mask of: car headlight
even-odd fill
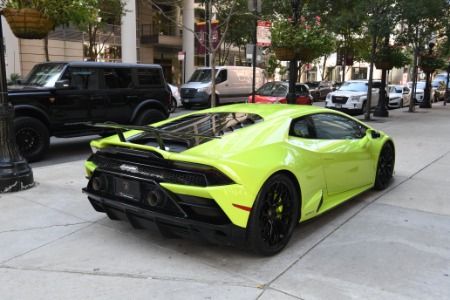
[[[199,88],[198,87],[197,92],[208,92],[210,88],[211,87],[204,87],[203,88]]]
[[[332,95],[331,94],[330,92],[326,97],[326,100],[331,100]]]
[[[360,96],[351,96],[349,100],[352,101],[359,101],[360,100]]]

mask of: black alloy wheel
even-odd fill
[[[388,185],[390,181],[393,176],[395,160],[395,152],[392,143],[387,142],[383,147],[380,153],[376,174],[375,183],[375,189],[381,190],[385,189]]]
[[[166,117],[161,111],[154,109],[149,109],[142,111],[137,117],[134,122],[134,125],[141,126],[143,126],[151,124],[156,122],[161,121],[166,119]]]
[[[248,224],[246,241],[248,249],[258,254],[268,256],[274,255],[280,252],[288,243],[299,220],[299,199],[297,190],[293,182],[287,175],[279,173],[274,175],[268,179],[262,187],[253,206],[250,216]]]
[[[29,162],[34,162],[40,160],[45,155],[49,148],[50,140],[49,132],[46,126],[40,121],[36,119],[29,117],[19,117],[14,120],[15,132],[15,137],[19,152]]]

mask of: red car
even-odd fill
[[[280,103],[287,104],[286,98],[289,88],[289,82],[275,81],[273,82],[268,82],[259,88],[255,93],[255,103],[268,103],[275,104]],[[295,104],[306,105],[311,105],[313,101],[311,94],[307,85],[300,83],[296,83],[295,90],[296,95],[296,99]],[[252,104],[252,95],[249,95],[247,102]]]

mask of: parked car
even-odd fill
[[[267,103],[276,104],[281,103],[286,104],[287,102],[286,97],[288,93],[289,89],[289,83],[282,81],[275,81],[271,82],[267,82],[255,92],[255,103]],[[307,85],[300,83],[296,83],[295,87],[296,99],[295,104],[307,105],[311,105],[313,101],[311,94]],[[252,94],[246,98],[248,103],[252,103]]]
[[[325,101],[325,107],[348,112],[354,114],[363,113],[367,104],[367,100],[368,80],[350,80],[343,83],[339,89],[335,91],[328,94]],[[381,81],[377,80],[372,80],[371,103],[371,107],[377,106],[379,99],[379,91],[381,87]]]
[[[400,108],[409,105],[411,97],[411,89],[406,85],[390,85],[389,88],[389,98],[388,107],[391,108]]]
[[[169,115],[168,106],[170,93],[165,82],[161,66],[157,65],[116,63],[80,62],[48,62],[35,65],[26,78],[18,84],[8,87],[8,98],[15,110],[14,124],[15,128],[15,136],[20,153],[30,162],[41,160],[48,150],[51,136],[60,137],[72,137],[96,134],[105,135],[110,133],[100,128],[86,126],[85,122],[112,122],[126,124],[143,125],[166,119]]]
[[[425,85],[423,84],[419,84],[419,82],[417,82],[415,94],[415,99],[414,97],[415,104],[420,104],[422,101],[423,103],[424,95],[424,91]],[[411,90],[411,94],[412,93],[412,89],[413,87],[412,82],[407,82],[406,86],[407,85]],[[412,95],[411,97],[413,97]]]
[[[394,173],[395,150],[392,138],[362,122],[343,113],[316,106],[290,105],[234,104],[194,112],[148,126],[141,127],[111,124],[95,124],[101,128],[111,128],[124,133],[91,142],[93,153],[85,163],[89,182],[83,191],[96,211],[105,213],[111,220],[123,220],[138,228],[158,228],[163,235],[181,237],[243,247],[262,255],[273,255],[279,252],[288,244],[296,224],[318,216],[369,189],[386,189]]]
[[[167,85],[169,86],[171,93],[171,99],[169,105],[169,112],[171,113],[175,111],[178,106],[179,108],[182,104],[181,103],[181,99],[178,88],[177,86],[170,84]]]
[[[332,89],[333,91],[338,90],[343,83],[344,82],[339,81],[336,81],[332,82]]]
[[[253,76],[253,68],[240,66],[217,66],[216,71],[215,88],[217,105],[226,103],[245,102],[246,96],[252,92]],[[189,109],[195,105],[211,106],[212,69],[208,67],[203,67],[196,70],[188,81],[181,86],[181,100],[184,108]],[[265,81],[263,70],[259,68],[255,68],[255,89],[259,88]]]
[[[333,87],[330,82],[320,81],[310,81],[304,83],[308,86],[314,101],[317,101],[324,100],[328,94],[329,93],[333,91]]]

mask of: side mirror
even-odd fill
[[[59,80],[61,81],[56,81],[55,84],[55,88],[60,89],[66,89],[70,87],[69,81],[67,80]]]
[[[373,139],[377,139],[381,137],[381,135],[378,131],[372,130],[371,129],[370,134]]]

